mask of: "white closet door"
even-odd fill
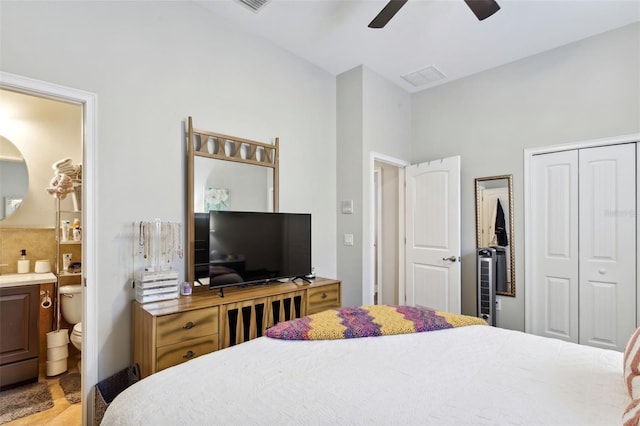
[[[532,280],[532,332],[538,335],[557,338],[578,343],[578,264],[579,260],[578,243],[578,151],[567,151],[534,156],[532,164],[533,224],[534,240],[532,254],[533,265]]]
[[[579,265],[580,283],[579,293],[580,317],[580,343],[616,350],[624,350],[627,340],[635,329],[636,317],[636,229],[635,208],[636,204],[635,143],[603,147],[584,149],[579,150],[580,200],[580,230],[579,239],[580,261]]]

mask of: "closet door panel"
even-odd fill
[[[579,264],[580,286],[580,343],[623,351],[629,335],[635,330],[636,310],[636,278],[635,207],[636,203],[635,144],[626,144],[604,147],[584,149],[579,150],[580,199],[579,212],[580,219],[579,238],[580,260]]]
[[[580,308],[581,312],[580,323],[581,338],[580,343],[585,344],[613,349],[617,349],[617,331],[618,327],[617,308],[618,303],[617,298],[617,285],[613,283],[607,282],[588,280],[581,280],[580,293]]]
[[[544,335],[557,337],[566,340],[573,341],[577,334],[572,332],[572,328],[577,322],[575,315],[576,311],[571,301],[572,291],[572,280],[570,279],[547,276],[545,279],[545,285],[543,298],[546,302],[544,327],[543,331]]]
[[[533,245],[532,299],[533,317],[532,330],[534,334],[575,342],[578,342],[578,243],[578,156],[576,151],[568,151],[534,156],[532,179],[535,241]]]

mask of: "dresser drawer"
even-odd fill
[[[215,307],[182,312],[158,317],[156,333],[157,347],[159,347],[192,339],[218,333],[218,307]]]
[[[312,287],[307,290],[308,303],[307,301],[307,315],[312,314],[333,308],[340,307],[340,285],[337,283],[315,288]]]
[[[197,357],[217,350],[218,348],[218,334],[211,335],[197,338],[157,348],[157,371],[182,363]]]

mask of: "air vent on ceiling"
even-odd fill
[[[269,2],[271,0],[238,0],[242,3],[248,7],[255,12],[257,12]]]
[[[445,75],[438,69],[432,65],[425,68],[402,76],[402,78],[414,86],[419,87],[445,78]]]

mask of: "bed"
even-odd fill
[[[619,425],[630,402],[631,382],[624,382],[623,353],[590,347],[484,325],[469,325],[431,331],[360,338],[309,340],[292,340],[261,337],[239,345],[205,355],[154,374],[126,389],[110,404],[103,418],[103,425],[298,425],[302,424],[397,425]]]

